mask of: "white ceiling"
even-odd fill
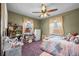
[[[35,11],[40,11],[41,9],[41,3],[7,3],[8,9],[10,11],[12,11],[26,16],[29,16],[35,18],[40,19],[42,18],[38,16],[41,14],[35,13],[31,13]],[[51,18],[52,15],[53,16],[66,12],[72,10],[79,8],[79,3],[46,3],[48,9],[52,9],[57,8],[58,10],[54,12],[49,13]]]

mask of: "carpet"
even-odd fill
[[[28,43],[27,43],[22,46],[22,56],[38,56],[43,52],[40,48],[41,41],[36,42]]]

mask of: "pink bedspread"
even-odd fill
[[[61,56],[79,56],[79,44],[75,44],[74,42],[69,42],[65,40],[55,40],[51,38],[50,40],[46,40],[42,42],[41,47],[42,49],[48,52],[54,54],[52,55]]]

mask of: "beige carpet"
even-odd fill
[[[44,52],[39,55],[41,56],[54,56],[46,52]]]

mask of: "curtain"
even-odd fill
[[[61,16],[57,16],[52,18],[49,20],[49,34],[56,34],[63,35],[64,34],[63,25],[63,17]]]
[[[32,20],[28,18],[24,18],[23,25],[23,33],[26,32],[26,29],[27,27],[27,31],[30,32],[28,29],[31,29],[31,33],[33,30],[33,20]]]

